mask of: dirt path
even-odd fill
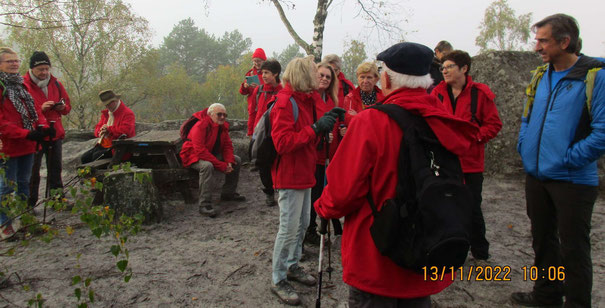
[[[125,283],[118,277],[114,259],[109,252],[110,242],[107,238],[98,240],[86,228],[78,227],[78,218],[62,219],[66,214],[58,214],[57,218],[63,226],[67,223],[76,225],[76,231],[70,236],[63,231],[60,236],[49,244],[36,242],[17,252],[16,257],[0,257],[0,265],[6,266],[9,272],[15,272],[37,292],[42,293],[49,307],[75,306],[71,276],[78,275],[93,277],[92,286],[97,295],[94,307],[283,307],[269,291],[272,249],[278,225],[278,207],[265,207],[262,192],[258,189],[260,182],[255,174],[243,167],[239,191],[249,199],[244,203],[223,203],[218,206],[220,215],[214,219],[199,216],[196,205],[186,205],[179,201],[167,202],[164,207],[165,219],[163,223],[146,226],[136,237],[131,237],[128,244],[134,276],[129,283]],[[529,221],[525,213],[523,186],[521,180],[486,178],[484,185],[484,208],[492,254],[490,266],[511,267],[510,281],[458,281],[443,292],[433,297],[434,307],[510,307],[509,296],[512,291],[531,289],[531,283],[523,281],[522,266],[531,266],[533,253],[530,244]],[[593,219],[593,262],[594,266],[593,307],[599,307],[605,300],[604,201],[600,199],[596,204]],[[323,292],[323,307],[346,307],[347,290],[341,278],[339,249],[332,249],[334,271]],[[16,275],[9,280],[13,285],[0,290],[0,306],[27,306],[26,301],[33,293],[24,292],[17,283]],[[305,307],[314,307],[316,288],[294,284],[300,293]],[[308,249],[309,259],[301,264],[315,271],[317,267],[317,247]],[[75,266],[77,253],[82,253],[79,270]],[[0,249],[6,249],[7,243],[0,243]],[[473,260],[466,263],[473,266]]]

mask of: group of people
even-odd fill
[[[318,279],[299,265],[304,242],[317,234],[317,216],[331,220],[335,234],[340,235],[344,282],[349,284],[349,307],[431,307],[430,297],[452,284],[452,280],[428,281],[421,275],[397,265],[376,249],[369,231],[373,218],[367,195],[372,195],[378,208],[395,195],[400,141],[405,132],[383,112],[368,107],[378,104],[395,104],[423,118],[444,147],[459,157],[466,185],[472,194],[472,231],[470,235],[471,255],[479,262],[487,262],[490,256],[485,224],[481,207],[485,144],[497,135],[502,126],[495,103],[495,95],[487,85],[472,80],[470,55],[443,40],[434,49],[412,42],[397,43],[377,55],[376,62],[364,62],[356,69],[357,88],[343,76],[339,56],[329,54],[319,64],[311,57],[292,59],[281,76],[282,66],[276,59],[268,59],[260,47],[253,52],[253,66],[239,90],[248,100],[248,136],[253,137],[258,122],[270,107],[271,135],[277,155],[271,167],[258,169],[267,206],[279,205],[279,224],[272,257],[272,292],[285,304],[296,305],[302,302],[291,281],[313,286]],[[550,280],[544,275],[539,276],[531,292],[513,292],[510,300],[522,306],[564,305],[568,307],[591,307],[592,273],[590,237],[591,216],[597,195],[598,178],[596,161],[605,151],[605,83],[604,60],[582,55],[577,20],[565,14],[554,14],[533,25],[536,40],[535,49],[546,65],[537,70],[529,87],[517,147],[527,174],[525,185],[528,216],[531,222],[535,266],[542,271],[561,266],[565,267],[565,281]],[[61,187],[61,140],[65,137],[60,118],[70,112],[69,97],[60,82],[49,73],[50,59],[42,52],[35,52],[30,59],[30,70],[22,77],[18,73],[21,60],[10,48],[0,48],[0,136],[5,159],[2,164],[6,177],[0,179],[0,198],[7,197],[16,182],[17,195],[35,204],[38,193],[40,160],[46,154],[48,174],[47,190]],[[245,197],[236,192],[242,159],[234,154],[225,105],[216,103],[194,114],[195,122],[188,133],[180,154],[184,166],[199,172],[199,212],[212,218],[218,215],[211,198],[217,176],[225,176],[220,200],[244,201]],[[99,142],[81,158],[84,163],[111,156],[111,142],[118,138],[135,136],[134,115],[112,90],[100,92],[101,103],[106,107],[94,131]],[[0,216],[3,237],[13,234],[15,226],[3,212]],[[345,220],[344,230],[339,221],[343,216]]]
[[[30,58],[29,69],[22,77],[19,72],[22,61],[15,51],[7,47],[0,47],[0,137],[3,160],[0,164],[4,172],[0,179],[0,201],[14,194],[15,198],[28,203],[29,208],[34,211],[39,199],[40,173],[42,159],[45,158],[47,170],[45,197],[50,197],[52,192],[62,193],[63,186],[62,175],[62,143],[65,136],[62,118],[71,112],[70,98],[63,85],[51,72],[51,60],[44,51],[35,51]],[[101,118],[95,129],[95,136],[100,138],[94,148],[86,152],[82,157],[82,162],[87,163],[103,157],[111,157],[111,141],[121,137],[131,137],[135,135],[135,118],[133,113],[111,89],[99,93],[100,103],[107,108],[102,111]],[[21,226],[19,218],[13,221],[6,213],[7,207],[1,207],[0,212],[0,235],[2,239],[10,239]]]

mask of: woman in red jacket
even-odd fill
[[[285,304],[299,304],[301,299],[287,280],[294,280],[310,286],[315,285],[316,279],[304,271],[298,264],[300,260],[304,235],[309,223],[311,200],[311,189],[315,184],[314,169],[317,157],[316,144],[318,137],[331,131],[338,116],[335,111],[328,112],[318,120],[315,107],[321,99],[317,91],[317,68],[310,58],[296,58],[288,64],[283,76],[284,89],[276,95],[276,101],[270,115],[272,129],[271,134],[278,155],[273,164],[271,171],[275,188],[278,192],[278,201],[280,210],[279,227],[275,242],[272,260],[272,290]]]
[[[338,80],[338,101],[342,103],[347,95],[352,92],[355,88],[352,82],[347,79],[341,70],[342,62],[339,56],[335,54],[329,54],[323,58],[322,62],[326,62],[330,64],[334,70],[336,76]]]
[[[6,160],[0,163],[0,167],[4,172],[4,176],[0,178],[0,202],[7,195],[13,192],[13,186],[9,183],[16,182],[17,196],[27,199],[29,195],[29,184],[33,161],[33,154],[46,137],[54,137],[55,131],[48,127],[45,119],[39,107],[35,104],[33,99],[24,86],[23,77],[18,74],[21,61],[16,53],[12,49],[5,47],[0,47],[0,138],[2,142],[2,152]],[[19,229],[18,223],[12,223],[6,213],[2,212],[0,216],[0,237],[4,239],[14,235],[15,230]]]
[[[338,105],[338,82],[335,72],[328,62],[322,62],[317,65],[318,73],[318,92],[322,100],[317,103],[316,108],[318,116],[322,116]],[[315,176],[316,182],[311,191],[311,202],[312,204],[320,197],[324,187],[325,181],[326,158],[333,156],[335,149],[331,148],[335,146],[334,137],[334,131],[329,134],[321,137],[317,149],[317,157],[315,171]],[[311,244],[318,245],[320,240],[317,230],[316,213],[312,206],[311,208],[310,223],[305,236],[305,242]],[[338,236],[342,235],[342,227],[339,219],[333,219],[332,224],[334,228],[334,234]]]
[[[473,195],[474,199],[473,218],[472,217],[473,231],[471,238],[471,252],[474,258],[480,260],[485,260],[489,258],[489,243],[485,237],[486,229],[481,207],[482,197],[482,188],[484,165],[484,154],[485,144],[497,135],[502,126],[494,100],[495,96],[487,85],[474,82],[469,74],[471,66],[471,58],[465,51],[455,50],[442,57],[443,63],[441,70],[445,79],[435,87],[431,94],[439,98],[447,110],[454,115],[464,120],[472,122],[480,126],[479,140],[471,145],[470,149],[465,154],[460,156],[460,160],[466,183]],[[476,107],[472,107],[474,99]]]
[[[279,77],[281,70],[281,65],[276,59],[269,59],[262,64],[261,68],[263,84],[256,88],[252,96],[254,101],[254,105],[257,107],[256,114],[256,118],[254,121],[254,128],[268,108],[268,104],[272,99],[282,88]],[[261,168],[259,170],[260,179],[264,187],[263,191],[266,197],[265,202],[266,206],[273,206],[277,204],[274,197],[273,181],[272,181],[270,168]]]
[[[356,73],[357,76],[358,86],[355,90],[348,94],[340,106],[346,110],[345,119],[345,124],[348,126],[353,116],[367,108],[377,103],[382,101],[384,97],[380,88],[375,85],[379,81],[378,69],[375,63],[371,62],[364,62],[358,66]]]
[[[248,128],[247,135],[251,138],[254,128],[254,121],[256,117],[256,104],[255,106],[253,91],[260,85],[254,82],[250,82],[250,84],[247,79],[241,84],[239,91],[241,95],[247,95],[248,109],[249,118],[248,119]],[[253,67],[245,74],[246,77],[257,76],[260,84],[263,84],[262,77],[261,66],[263,62],[267,60],[264,50],[261,48],[257,48],[254,52],[252,56]]]

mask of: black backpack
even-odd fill
[[[182,141],[190,141],[192,140],[188,139],[188,135],[193,126],[200,120],[194,116],[192,116],[184,122],[180,127],[180,137]]]
[[[388,257],[401,267],[419,272],[434,266],[441,268],[458,267],[464,264],[470,245],[472,206],[472,195],[463,182],[463,173],[458,157],[443,147],[425,120],[396,105],[389,104],[370,107],[384,112],[400,126],[404,132],[399,154],[398,171],[398,179],[395,198],[386,200],[379,212],[371,195],[367,196],[375,219],[369,231],[377,248],[381,254]]]
[[[271,128],[270,113],[275,102],[277,101],[275,97],[268,104],[267,109],[260,119],[256,126],[255,126],[250,147],[251,163],[258,168],[271,168],[273,162],[277,156],[277,152],[274,145],[271,134]],[[298,121],[299,108],[294,98],[290,97],[290,101],[292,105],[294,118],[294,122]]]

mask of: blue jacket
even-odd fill
[[[553,68],[552,64],[545,73],[538,85],[532,109],[527,117],[523,117],[521,125],[517,147],[522,159],[525,171],[529,174],[541,180],[556,180],[594,186],[598,186],[597,160],[605,151],[605,69],[600,70],[597,74],[594,86],[591,108],[592,119],[587,136],[576,137],[576,132],[582,124],[580,120],[586,104],[585,82],[586,72],[593,67],[605,66],[603,59],[597,59],[585,56],[581,56],[571,69],[568,74],[557,83],[551,92],[550,87],[550,73]],[[584,122],[589,123],[588,119],[585,114]]]

